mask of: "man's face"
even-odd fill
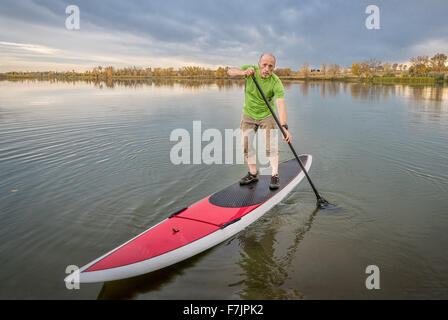
[[[268,55],[264,55],[260,60],[258,64],[260,70],[260,74],[262,78],[266,78],[270,76],[273,71],[275,67],[275,60],[272,56]]]

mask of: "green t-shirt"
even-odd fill
[[[270,111],[267,106],[255,83],[251,77],[246,77],[245,100],[243,111],[243,113],[257,120],[265,119],[271,115]],[[267,78],[260,77],[259,68],[257,65],[245,65],[240,68],[244,71],[252,66],[255,70],[255,77],[266,96],[274,112],[276,111],[274,99],[284,98],[284,88],[282,83],[278,76],[273,73]]]

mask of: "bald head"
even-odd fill
[[[260,57],[259,62],[265,57],[269,58],[274,60],[274,66],[276,61],[276,60],[275,56],[269,53],[263,53]]]

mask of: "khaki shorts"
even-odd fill
[[[257,120],[243,113],[241,121],[240,128],[242,135],[242,144],[243,152],[245,157],[251,156],[255,156],[256,154],[254,146],[254,142],[255,134],[260,127],[265,142],[266,150],[266,156],[269,157],[273,156],[278,155],[278,129],[275,120],[272,115],[266,118],[261,120]]]

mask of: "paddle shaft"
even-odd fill
[[[290,142],[288,142],[288,144],[290,148],[298,162],[307,179],[311,186],[317,198],[318,202],[319,203],[328,202],[322,198],[315,187],[310,178],[308,174],[294,148]],[[286,137],[286,134],[280,122],[269,103],[264,93],[254,75],[251,75],[251,76],[257,87],[264,100],[270,111],[280,130],[283,136]]]

